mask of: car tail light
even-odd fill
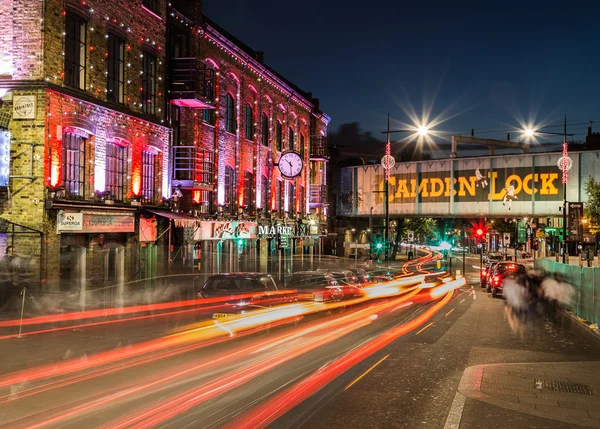
[[[488,274],[487,273],[485,269],[483,270],[482,271],[481,276],[484,277]]]

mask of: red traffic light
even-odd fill
[[[483,229],[480,228],[476,230],[476,232],[477,236],[481,237],[483,234]]]

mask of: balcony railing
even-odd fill
[[[327,138],[322,136],[311,136],[310,141],[310,158],[314,160],[329,160],[327,145]]]
[[[209,189],[213,187],[214,183],[214,156],[213,152],[200,149],[194,146],[175,146],[173,149],[173,179],[179,182],[186,182],[185,186],[194,188],[205,189]]]
[[[315,184],[311,184],[309,190],[310,191],[309,198],[309,207],[312,208],[321,207],[326,205],[327,199],[327,190],[325,185]]]
[[[204,109],[205,108],[214,108],[215,88],[215,70],[193,56],[188,58],[173,58],[171,61],[171,74],[170,93],[171,103],[181,106]]]

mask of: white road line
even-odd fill
[[[445,424],[443,429],[458,429],[461,421],[465,403],[466,401],[466,397],[457,391]]]

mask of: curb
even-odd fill
[[[586,328],[585,331],[590,333],[600,340],[600,328],[595,324],[591,323],[584,319],[578,316],[571,311],[564,308],[562,308],[563,313],[565,314],[579,326],[583,328]]]

